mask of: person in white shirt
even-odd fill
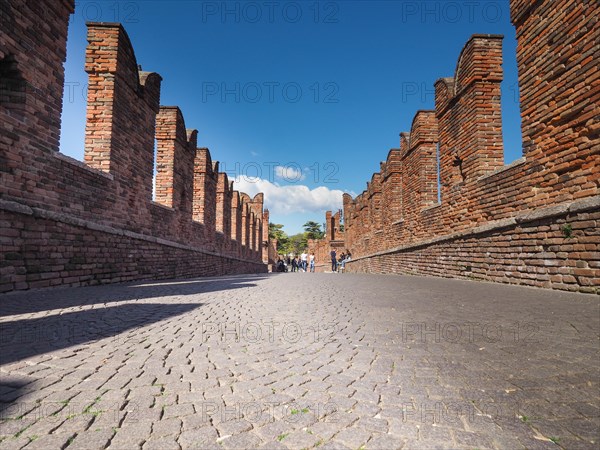
[[[315,272],[315,257],[314,252],[310,252],[312,253],[309,256],[309,260],[310,272]]]
[[[306,272],[307,266],[307,260],[308,256],[305,250],[301,255],[301,264],[303,272]]]

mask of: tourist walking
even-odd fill
[[[332,266],[332,272],[336,272],[337,270],[337,254],[334,248],[333,250],[333,247],[330,253]]]
[[[313,273],[315,272],[315,257],[314,252],[311,252],[310,256],[309,254],[309,260],[310,272]]]
[[[303,252],[301,255],[301,263],[302,271],[305,272],[306,272],[307,268],[307,260],[308,256],[305,250]]]

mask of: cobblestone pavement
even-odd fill
[[[599,299],[594,296],[436,278],[367,275],[292,273],[153,282],[8,294],[0,297],[0,448],[5,449],[93,449],[266,448],[270,449],[519,448],[597,448],[600,441]]]

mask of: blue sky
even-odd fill
[[[509,20],[508,1],[279,1],[78,1],[69,30],[61,151],[82,161],[85,120],[87,74],[83,71],[86,40],[86,21],[121,22],[126,27],[142,70],[158,72],[162,77],[161,104],[181,107],[188,127],[199,129],[199,146],[210,148],[213,157],[230,176],[239,179],[236,188],[252,194],[265,191],[265,205],[271,212],[271,221],[284,224],[289,235],[300,231],[307,219],[323,223],[325,210],[341,208],[341,193],[360,194],[391,148],[399,147],[399,132],[408,131],[417,109],[434,109],[433,85],[436,79],[453,75],[459,53],[472,33],[504,34],[503,126],[506,164],[522,156],[515,51],[515,32]]]

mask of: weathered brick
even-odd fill
[[[401,133],[399,149],[392,149],[364,191],[354,199],[344,195],[345,246],[351,250],[355,258],[347,267],[350,272],[399,272],[482,279],[590,292],[591,269],[581,263],[583,253],[597,253],[600,240],[597,223],[600,170],[598,159],[597,127],[592,119],[600,114],[597,99],[597,70],[591,57],[598,28],[597,5],[590,14],[581,2],[573,0],[511,0],[511,19],[516,28],[524,158],[504,167],[500,115],[500,83],[502,79],[502,36],[473,35],[463,48],[453,77],[439,79],[435,84],[435,111],[420,111],[415,114],[410,133]],[[439,150],[439,167],[432,167],[435,145]],[[439,173],[441,202],[437,203],[437,177]],[[505,258],[519,263],[506,266]]]
[[[161,79],[159,74],[139,70],[129,37],[121,24],[89,23],[85,67],[89,77],[84,163],[58,153],[68,21],[74,7],[72,0],[49,3],[41,9],[37,2],[3,1],[2,11],[12,19],[0,31],[0,68],[2,72],[0,123],[3,142],[1,158],[6,167],[0,194],[0,235],[12,241],[0,260],[0,267],[26,267],[26,272],[9,276],[13,289],[63,284],[111,282],[154,277],[211,275],[240,272],[264,272],[263,251],[264,218],[262,193],[242,207],[241,201],[233,208],[233,187],[211,159],[208,149],[197,149],[197,131],[186,129],[182,113],[177,107],[159,107]],[[152,201],[153,156],[155,139],[157,144],[156,202]],[[239,224],[237,219],[244,210],[249,219]],[[4,146],[4,136],[10,137],[10,146]],[[249,236],[244,243],[240,243],[239,235]],[[236,218],[235,230],[230,226]]]

